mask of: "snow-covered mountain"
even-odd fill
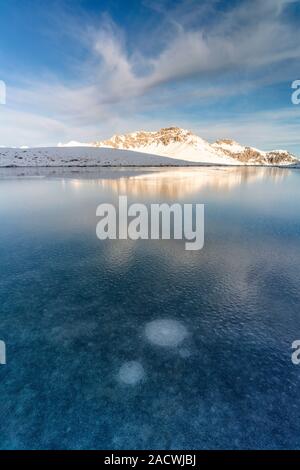
[[[300,161],[293,155],[287,151],[283,150],[275,150],[267,152],[256,149],[257,148],[243,146],[232,140],[217,140],[212,146],[217,152],[238,160],[241,164],[268,165],[283,165],[296,164]]]
[[[147,132],[143,131],[122,135],[115,135],[109,140],[93,143],[98,147],[106,147],[130,150],[183,160],[190,162],[224,164],[236,164],[236,160],[232,159],[229,155],[220,155],[208,142],[186,130],[174,127],[162,129],[156,132]]]
[[[261,151],[251,147],[245,147],[231,140],[220,140],[211,144],[189,131],[175,127],[161,129],[156,132],[147,132],[143,131],[122,135],[117,135],[108,140],[85,144],[75,141],[65,144],[60,144],[56,147],[28,148],[0,148],[0,167],[69,167],[134,166],[182,166],[202,164],[219,165],[258,165],[295,166],[300,168],[300,161],[288,152],[276,150],[269,152]]]
[[[124,149],[179,159],[191,162],[206,163],[239,165],[286,165],[299,163],[293,155],[286,151],[281,151],[277,150],[269,152],[265,152],[251,147],[245,147],[231,140],[219,140],[213,144],[211,144],[200,137],[187,130],[176,127],[170,127],[154,132],[136,132],[123,135],[116,135],[108,140],[92,143],[97,147],[106,147],[118,149]]]

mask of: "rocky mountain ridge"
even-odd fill
[[[116,135],[107,140],[92,143],[91,146],[131,150],[136,151],[192,161],[198,162],[250,165],[283,165],[296,164],[300,161],[289,152],[281,150],[276,150],[265,152],[252,147],[244,146],[230,139],[217,140],[215,143],[211,144],[188,130],[177,127],[170,127],[150,132],[142,131],[121,135]]]

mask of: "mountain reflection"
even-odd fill
[[[43,194],[43,200],[48,187],[47,181],[53,178],[60,182],[65,192],[71,190],[81,194],[83,190],[95,190],[99,188],[119,194],[123,194],[142,197],[156,197],[174,199],[180,199],[204,191],[211,191],[215,193],[230,192],[238,187],[265,182],[280,183],[294,171],[286,168],[272,167],[208,167],[157,168],[21,168],[10,168],[0,169],[0,179],[9,181],[11,179],[35,180],[34,192]],[[15,187],[17,192],[22,192],[22,198],[26,197],[26,190],[30,191],[31,183],[28,187],[24,185]],[[89,192],[85,192],[86,197]]]
[[[158,196],[170,198],[181,198],[199,192],[199,190],[210,189],[217,191],[229,191],[241,185],[250,184],[266,179],[270,179],[276,182],[281,181],[288,176],[290,170],[278,168],[214,168],[204,167],[195,169],[185,168],[181,168],[169,170],[158,170],[130,176],[109,179],[103,179],[99,180],[102,187],[106,189],[111,189],[119,194],[127,194],[143,196]]]

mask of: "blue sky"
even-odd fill
[[[189,128],[210,141],[225,137],[264,149],[285,148],[300,155],[300,107],[291,103],[291,83],[300,78],[300,0],[130,0],[47,0],[0,0],[0,79],[5,81],[7,88],[7,105],[0,105],[0,146],[53,145],[71,140],[86,142],[109,137],[113,134],[143,129],[152,130],[172,125]]]

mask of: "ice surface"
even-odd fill
[[[7,449],[277,449],[300,448],[300,419],[299,368],[291,363],[291,344],[300,335],[300,255],[299,244],[300,222],[300,174],[297,170],[228,168],[209,169],[205,168],[180,176],[181,169],[148,171],[146,177],[134,178],[130,169],[105,169],[98,172],[98,178],[60,178],[59,173],[53,178],[20,177],[22,170],[17,170],[18,179],[10,169],[8,178],[0,179],[0,261],[1,271],[0,294],[0,339],[6,342],[7,364],[0,367],[0,448]],[[100,201],[115,202],[125,187],[133,202],[170,201],[205,203],[208,207],[206,226],[207,244],[201,252],[186,253],[182,241],[98,241],[95,232],[95,210]]]

